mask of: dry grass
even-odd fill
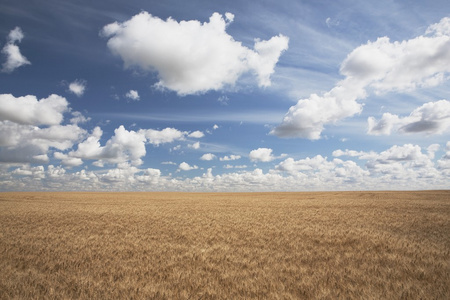
[[[450,191],[429,191],[423,192],[266,193],[232,194],[134,193],[0,193],[0,299],[32,298],[137,299],[344,299],[450,299]]]

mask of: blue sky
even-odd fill
[[[158,1],[5,1],[0,2],[0,44],[1,52],[0,93],[0,190],[213,191],[274,191],[416,189],[450,189],[450,4],[446,1],[379,1],[371,3],[367,1]]]

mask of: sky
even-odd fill
[[[450,1],[303,1],[285,0],[238,1],[198,0],[62,1],[2,0],[0,6],[0,191],[180,191],[197,192],[390,190],[450,189]]]

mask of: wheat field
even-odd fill
[[[0,193],[0,299],[7,299],[450,299],[450,191],[424,191],[417,192],[227,193]]]

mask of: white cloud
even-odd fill
[[[233,86],[242,74],[252,72],[257,75],[259,86],[270,86],[270,75],[274,72],[274,68],[282,52],[288,48],[288,38],[282,35],[276,36],[267,41],[256,41],[253,50],[243,46],[226,33],[226,28],[234,20],[234,15],[227,13],[224,20],[222,15],[215,13],[210,17],[209,22],[202,23],[196,20],[178,22],[171,18],[164,21],[144,11],[125,22],[106,25],[101,32],[103,36],[109,38],[107,45],[112,52],[122,58],[126,68],[133,66],[138,66],[145,70],[154,70],[158,71],[159,81],[156,86],[176,91],[180,95],[202,93],[212,90],[220,90],[227,86]]]
[[[17,98],[9,94],[2,94],[0,97],[0,162],[22,162],[45,163],[49,161],[48,152],[51,147],[62,151],[69,149],[76,143],[84,138],[86,131],[76,124],[60,125],[63,121],[64,117],[64,112],[70,111],[69,105],[65,98],[57,95],[51,95],[47,98],[38,100],[35,96],[30,95]],[[43,124],[47,127],[38,127]]]
[[[410,144],[406,144],[402,146],[395,145],[387,150],[380,153],[377,153],[373,151],[369,152],[361,151],[350,150],[346,149],[345,151],[340,150],[340,149],[333,151],[333,156],[337,157],[342,156],[346,156],[357,157],[360,159],[372,161],[377,161],[381,163],[387,163],[390,161],[406,161],[421,157],[428,160],[429,155],[422,154],[420,146]],[[428,152],[432,151],[433,152],[437,151],[439,144],[433,144],[428,147]]]
[[[387,178],[388,179],[393,179],[413,182],[417,180],[417,178],[424,177],[433,177],[437,175],[437,171],[433,168],[434,165],[427,154],[422,153],[421,148],[416,145],[406,144],[402,146],[394,146],[387,150],[380,153],[375,157],[369,160],[366,164],[367,169],[374,175],[378,174]]]
[[[204,137],[204,133],[200,131],[195,131],[191,133],[187,136],[189,137],[194,138],[200,138]]]
[[[367,133],[370,135],[390,135],[392,130],[396,124],[400,123],[400,118],[396,115],[389,113],[385,113],[381,116],[383,117],[378,121],[373,117],[369,117],[368,120],[368,129]]]
[[[411,161],[416,161],[419,159],[426,161],[428,161],[429,157],[421,152],[421,146],[409,144],[406,144],[402,146],[396,146],[398,145],[393,146],[387,150],[382,152],[371,161],[382,164],[386,164],[390,162]]]
[[[255,71],[257,75],[260,87],[266,87],[271,85],[270,77],[274,72],[274,68],[280,57],[283,51],[287,50],[288,46],[288,38],[282,35],[277,35],[266,41],[260,41],[258,38],[255,42],[254,49],[256,50],[248,53],[248,63],[251,69]]]
[[[79,97],[81,97],[84,93],[86,89],[86,81],[84,80],[79,80],[77,79],[69,84],[69,91]]]
[[[360,83],[352,79],[347,79],[342,81],[334,88],[321,96],[313,93],[309,98],[299,100],[296,105],[292,106],[284,117],[282,123],[270,132],[280,137],[289,137],[306,138],[314,140],[319,139],[325,125],[331,123],[335,123],[342,119],[358,114],[362,111],[362,106],[357,100],[365,97],[366,94]]]
[[[36,96],[30,95],[17,98],[10,94],[0,94],[0,120],[6,120],[21,124],[34,125],[53,125],[60,124],[63,119],[63,113],[69,110],[69,104],[65,98],[54,94],[46,98],[38,100]]]
[[[159,186],[160,181],[165,181],[161,178],[161,174],[160,170],[151,168],[143,169],[139,169],[134,166],[131,166],[127,164],[123,164],[113,169],[109,169],[107,173],[101,174],[91,174],[91,178],[94,176],[98,178],[98,182],[100,186],[107,187],[114,190],[127,190],[132,191],[134,187],[138,186],[142,188],[144,187],[148,188],[154,186]]]
[[[309,171],[316,170],[320,168],[324,169],[327,168],[329,169],[334,167],[334,163],[327,161],[327,157],[322,157],[320,154],[312,158],[307,157],[307,158],[296,161],[292,158],[288,158],[279,164],[277,165],[276,169],[280,171],[290,172],[291,173],[295,173],[301,171]]]
[[[231,161],[240,159],[242,157],[239,155],[231,155],[229,156],[225,156],[218,159],[221,161]]]
[[[210,161],[216,158],[216,156],[214,154],[210,153],[207,153],[203,154],[200,158],[200,160],[209,161]]]
[[[195,170],[193,169],[198,169],[198,166],[195,165],[191,166],[187,163],[186,162],[182,162],[183,163],[180,163],[178,171],[179,170],[186,171]]]
[[[25,125],[14,123],[10,121],[0,121],[0,162],[48,162],[48,158],[47,153],[51,147],[60,150],[70,149],[74,144],[82,139],[86,133],[85,130],[75,125],[53,125],[45,128],[41,128],[31,125]]]
[[[115,164],[127,163],[129,162],[135,166],[143,163],[141,158],[146,155],[145,143],[146,139],[144,131],[127,131],[122,124],[114,131],[114,135],[106,142],[105,146],[101,146],[99,141],[102,135],[102,131],[98,126],[94,129],[92,134],[84,141],[79,144],[77,150],[73,151],[68,154],[71,157],[83,159],[96,160],[100,161],[100,165],[104,162]]]
[[[12,43],[21,42],[21,41],[24,37],[24,35],[20,27],[16,27],[12,30],[11,30],[8,36],[8,43]]]
[[[66,173],[66,171],[63,167],[59,166],[49,165],[46,174],[51,178],[59,178],[63,177]]]
[[[127,92],[125,96],[130,99],[136,101],[140,100],[140,97],[138,91],[134,90],[129,90],[131,91]]]
[[[450,60],[450,54],[448,50],[450,41],[450,34],[446,34],[449,25],[448,18],[444,18],[437,24],[431,25],[427,31],[427,35],[400,42],[390,42],[389,37],[383,37],[374,42],[370,42],[357,48],[351,52],[341,66],[341,73],[349,77],[360,78],[372,87],[378,92],[389,91],[401,91],[410,90],[420,87],[434,86],[440,83],[444,79],[443,74],[450,72],[450,67],[448,63]]]
[[[447,142],[445,155],[434,164],[432,157],[438,149],[438,144],[433,144],[423,149],[416,145],[406,144],[402,146],[394,146],[382,152],[368,152],[353,150],[336,150],[334,153],[351,156],[351,161],[335,158],[330,159],[319,155],[296,160],[287,158],[272,169],[265,172],[260,169],[242,170],[214,175],[211,167],[203,175],[191,178],[173,178],[169,176],[161,176],[161,171],[157,169],[141,169],[126,162],[118,163],[115,168],[89,172],[85,170],[70,172],[59,166],[48,166],[47,170],[42,166],[0,164],[0,190],[55,190],[63,188],[67,190],[107,190],[126,191],[130,190],[155,191],[169,190],[174,191],[298,191],[325,190],[366,190],[411,189],[411,183],[417,189],[448,189],[450,172],[450,142]],[[179,166],[177,172],[199,169],[200,167],[183,162]],[[224,165],[224,169],[238,169],[245,166]],[[63,154],[54,154],[63,159],[69,158]],[[366,161],[362,166],[353,160]]]
[[[104,163],[117,164],[129,163],[133,166],[137,166],[143,163],[142,159],[146,154],[146,150],[145,146],[146,142],[157,146],[164,143],[170,143],[179,140],[184,140],[188,132],[183,132],[173,128],[166,128],[162,130],[147,129],[143,129],[136,131],[128,130],[122,125],[114,130],[114,135],[106,142],[104,146],[101,146],[100,139],[103,133],[100,127],[94,128],[92,134],[79,144],[76,151],[72,151],[68,153],[69,157],[92,160],[96,160],[95,164],[102,167]],[[192,148],[198,149],[200,145],[198,142],[188,146]]]
[[[101,159],[110,162],[115,163],[119,163],[131,161],[131,165],[138,165],[142,164],[141,158],[146,155],[145,143],[146,139],[143,132],[127,131],[122,124],[119,128],[115,129],[113,138],[112,136],[110,140],[108,140],[104,147]]]
[[[342,184],[349,182],[365,186],[365,189],[381,189],[388,187],[398,189],[411,189],[411,181],[416,185],[415,188],[430,188],[430,184],[445,184],[445,176],[436,169],[432,161],[430,153],[436,150],[436,145],[431,145],[427,150],[428,154],[423,153],[421,148],[416,145],[406,144],[402,146],[394,146],[386,150],[379,153],[372,152],[368,153],[360,151],[348,150],[345,151],[337,150],[333,154],[357,156],[361,160],[366,160],[365,169],[359,166],[353,161],[345,161],[338,159],[328,160],[320,155],[313,158],[308,158],[296,161],[291,158],[286,159],[276,167],[277,170],[287,172],[295,176],[303,174],[308,176],[307,182],[313,182],[315,178],[320,180],[328,188],[343,179]]]
[[[45,178],[45,170],[43,166],[40,166],[32,167],[28,165],[25,165],[12,171],[12,174],[22,176],[29,176],[33,178],[35,180],[40,180],[44,178]]]
[[[384,113],[378,123],[375,118],[371,117],[368,118],[368,134],[377,135],[389,135],[394,128],[396,127],[399,133],[424,133],[429,135],[434,134],[440,134],[446,131],[450,126],[450,101],[444,100],[426,103],[413,111],[409,116],[404,118],[388,113]]]
[[[309,186],[315,189],[321,189],[325,190],[336,189],[342,189],[343,186],[349,184],[355,188],[359,185],[364,182],[368,183],[370,173],[362,168],[352,161],[345,161],[338,159],[329,160],[321,155],[316,156],[311,158],[309,157],[295,161],[294,159],[288,158],[276,166],[276,171],[285,172],[291,175],[292,177],[297,178],[298,184]]]
[[[73,124],[85,123],[91,120],[91,118],[89,117],[85,117],[81,112],[75,111],[71,113],[73,114],[71,115],[74,117],[70,119],[70,122]]]
[[[6,61],[3,63],[1,71],[3,72],[10,73],[16,69],[24,65],[31,64],[26,57],[22,55],[19,48],[16,44],[22,40],[24,36],[22,31],[20,27],[16,27],[15,29],[11,30],[8,36],[8,40],[4,47],[3,46],[2,52],[6,57]]]
[[[128,183],[133,184],[136,180],[134,175],[139,171],[136,167],[129,167],[131,166],[125,164],[120,167],[108,170],[107,173],[101,175],[99,179],[109,184],[113,184]]]
[[[80,158],[72,157],[69,156],[60,152],[55,152],[54,155],[55,158],[62,161],[61,162],[61,163],[66,166],[72,167],[79,166],[83,164],[83,162]]]
[[[439,23],[433,24],[428,27],[426,31],[426,35],[441,36],[450,36],[450,18],[448,17],[444,17],[446,18],[441,19]]]
[[[251,161],[269,162],[277,158],[273,156],[272,153],[273,150],[268,148],[259,148],[255,150],[253,150],[249,153],[249,157]]]
[[[98,160],[102,158],[103,149],[100,144],[100,139],[103,133],[100,127],[95,127],[91,135],[87,137],[84,141],[78,144],[77,150],[70,153],[71,156],[84,159]]]
[[[148,168],[144,170],[142,175],[140,175],[136,176],[136,179],[141,182],[150,183],[157,183],[159,180],[161,176],[161,171],[158,169],[150,168]]]
[[[219,127],[216,123],[213,127],[213,130],[215,130],[219,128]]]
[[[234,14],[227,12],[226,11],[225,16],[226,18],[229,23],[233,22],[235,16],[234,15]]]
[[[73,144],[83,138],[86,132],[85,130],[73,124],[67,125],[54,125],[49,127],[36,129],[32,131],[32,135],[27,138],[32,139],[29,142],[33,141],[37,144],[45,145],[48,147],[53,147],[60,150],[70,149],[73,145]]]
[[[444,18],[438,24],[434,24],[429,27],[426,35],[400,42],[390,42],[389,38],[383,37],[374,42],[370,42],[353,50],[342,63],[340,72],[347,77],[338,83],[334,88],[320,96],[313,93],[308,99],[302,99],[287,112],[281,124],[270,132],[280,137],[298,137],[312,139],[319,139],[326,124],[334,124],[340,120],[362,112],[362,104],[356,101],[366,98],[368,90],[377,93],[392,91],[407,91],[422,87],[436,86],[448,78],[444,76],[450,72],[450,39],[449,18]],[[390,128],[380,124],[380,133],[389,132]],[[386,115],[385,121],[390,124],[388,118],[393,116]]]
[[[174,128],[166,128],[160,131],[152,129],[148,129],[145,131],[145,135],[151,144],[157,145],[165,143],[170,143],[179,140],[184,140],[186,135],[187,135],[187,132],[183,132],[178,130]]]
[[[194,149],[199,149],[200,147],[200,142],[196,142],[192,144],[189,144],[188,147]]]
[[[388,149],[379,153],[373,152],[366,153],[368,152],[345,150],[347,151],[337,150],[333,152],[333,156],[340,156],[344,155],[353,156],[357,156],[359,159],[367,161],[366,166],[373,177],[380,175],[384,176],[386,180],[391,179],[402,179],[403,183],[407,185],[407,179],[411,180],[423,177],[430,177],[437,176],[437,172],[431,159],[434,159],[434,154],[438,149],[439,145],[435,144],[431,145],[427,148],[427,154],[423,153],[421,147],[417,145],[406,144],[402,146],[395,145]]]

